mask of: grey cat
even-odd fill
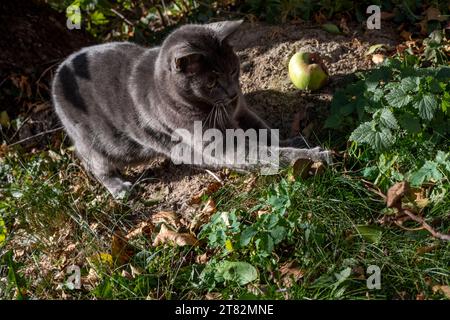
[[[69,56],[58,68],[52,86],[52,94],[55,110],[75,146],[78,155],[87,169],[117,198],[123,197],[133,185],[122,178],[120,172],[125,166],[143,163],[158,155],[171,156],[171,150],[180,138],[174,139],[174,129],[183,128],[192,131],[194,121],[202,121],[204,129],[215,128],[269,129],[265,123],[247,107],[239,84],[240,62],[227,40],[237,29],[243,21],[226,21],[204,25],[185,25],[172,32],[159,47],[146,48],[127,42],[108,43],[85,48]],[[280,156],[286,163],[301,157],[317,160],[329,160],[329,153],[318,148],[310,149],[293,148],[299,142],[292,140],[280,142]],[[252,170],[252,165],[238,165],[235,169]]]

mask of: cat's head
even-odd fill
[[[228,106],[235,102],[240,92],[239,83],[240,64],[237,56],[228,42],[228,38],[234,33],[243,21],[226,21],[202,25],[186,25],[173,32],[164,42],[161,48],[159,60],[162,64],[171,86],[175,87],[176,92],[189,101],[198,102],[198,105],[213,107],[219,104]]]

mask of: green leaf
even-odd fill
[[[410,181],[411,185],[415,186],[419,186],[423,184],[424,182],[432,180],[436,181],[440,181],[443,177],[442,173],[439,171],[437,163],[432,161],[426,161],[426,162],[419,170],[411,174]]]
[[[376,226],[358,225],[357,224],[356,228],[359,234],[366,240],[372,243],[377,244],[381,239],[382,234],[382,230]]]
[[[392,129],[399,129],[398,124],[396,119],[392,112],[388,109],[386,108],[382,110],[380,116],[380,122],[386,127]]]
[[[430,94],[425,94],[420,97],[418,101],[416,101],[414,105],[419,111],[419,115],[424,119],[428,120],[432,120],[435,112],[437,108],[437,102],[434,96]]]
[[[400,87],[399,87],[392,89],[385,97],[390,106],[397,108],[401,108],[406,106],[407,105],[412,101],[412,97],[404,90]]]
[[[374,122],[372,121],[368,121],[370,122],[365,122],[361,124],[354,130],[350,136],[349,141],[354,141],[360,143],[369,143],[374,140],[375,134],[376,132],[373,127],[374,127]]]
[[[417,90],[419,86],[420,78],[418,77],[408,76],[410,77],[406,77],[401,80],[401,86],[402,90],[407,91],[417,91]]]
[[[340,30],[335,24],[331,23],[327,23],[322,25],[322,28],[326,31],[333,34],[341,34],[341,32]]]
[[[375,132],[375,134],[373,144],[370,142],[368,142],[375,150],[380,151],[389,147],[395,142],[395,139],[391,132],[389,128],[384,128],[380,131]]]
[[[240,238],[240,245],[243,247],[248,245],[253,237],[256,235],[257,231],[257,230],[255,227],[251,226],[252,227],[248,227],[241,233]]]
[[[257,279],[258,275],[258,272],[256,268],[250,264],[246,262],[240,262],[228,261],[226,260],[219,263],[216,268],[215,280],[219,282],[230,281],[235,282],[242,286],[247,284]]]
[[[257,247],[258,249],[267,253],[272,253],[274,247],[274,243],[273,239],[268,232],[266,232],[261,235],[261,236],[256,242]]]
[[[408,113],[404,113],[406,114],[402,114],[399,118],[399,122],[401,127],[406,130],[410,133],[414,134],[419,132],[421,128],[420,120]]]
[[[286,228],[282,226],[275,226],[270,232],[271,237],[273,238],[274,244],[277,244],[281,242],[284,238],[286,234]]]
[[[0,248],[6,241],[7,231],[4,220],[0,216]]]

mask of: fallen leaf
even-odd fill
[[[395,13],[391,12],[388,12],[382,11],[380,15],[381,20],[390,20],[395,17]]]
[[[340,21],[339,28],[340,26],[340,29],[344,32],[342,33],[349,34],[350,32],[350,30],[347,24],[347,19],[346,21],[345,17],[342,17]]]
[[[196,256],[195,261],[198,264],[206,264],[208,260],[208,256],[207,253],[204,253],[204,254]]]
[[[152,224],[156,226],[160,224],[166,224],[173,227],[173,228],[178,229],[180,226],[180,221],[175,212],[171,211],[161,211],[151,216],[151,220],[150,218]]]
[[[432,287],[433,292],[436,293],[439,291],[443,293],[446,297],[448,299],[450,299],[450,286],[446,285],[436,285]]]
[[[380,64],[385,60],[385,56],[382,54],[373,54],[372,57],[372,62],[375,64]]]
[[[257,180],[257,176],[251,176],[251,177],[245,180],[244,183],[245,186],[244,189],[245,192],[249,192],[255,187]]]
[[[432,245],[423,247],[419,247],[416,251],[416,253],[420,255],[421,254],[422,254],[434,251],[436,249],[440,246],[436,244],[434,245]]]
[[[159,233],[154,240],[153,246],[157,246],[161,244],[174,244],[178,246],[193,245],[197,245],[198,241],[192,234],[188,233],[178,233],[169,229],[166,225],[162,224],[161,228]]]
[[[197,230],[203,225],[208,222],[212,214],[214,214],[217,210],[216,205],[213,199],[210,198],[205,204],[201,212],[200,212],[195,216],[194,216],[189,225],[189,229],[192,233],[193,232]]]
[[[433,7],[429,7],[425,12],[427,21],[433,21],[433,20],[442,22],[447,20],[447,17],[441,14],[441,13],[438,8]]]
[[[403,181],[395,184],[388,190],[386,199],[387,207],[391,208],[397,206],[401,204],[401,200],[409,188],[409,184],[405,181]]]
[[[314,19],[317,24],[321,24],[321,25],[325,23],[327,21],[327,17],[320,11],[319,11],[314,14]]]
[[[386,51],[386,45],[382,44],[376,44],[371,46],[370,46],[365,55],[370,55],[380,50],[381,51]]]
[[[206,294],[205,297],[206,300],[218,300],[222,298],[222,294],[218,292],[210,292]]]
[[[400,35],[404,40],[408,41],[412,41],[412,37],[411,39],[412,33],[405,30],[404,30],[402,31],[401,31]]]
[[[154,229],[154,225],[151,222],[147,221],[143,221],[135,228],[126,235],[126,239],[130,239],[134,238],[138,236],[143,236],[147,238],[151,238],[151,235]]]
[[[211,183],[205,188],[204,188],[193,196],[190,201],[190,204],[200,204],[204,196],[209,196],[213,194],[219,190],[222,186],[222,183],[218,182],[219,181],[215,181]]]
[[[7,112],[6,111],[2,111],[0,114],[0,125],[4,128],[9,128],[10,124],[10,119]]]
[[[420,208],[423,208],[427,206],[429,202],[429,200],[426,196],[426,189],[424,188],[411,188],[408,193],[408,197]]]
[[[127,239],[124,237],[122,232],[119,230],[114,233],[112,237],[111,250],[111,255],[114,262],[121,266],[127,263],[131,258],[134,254],[134,250],[128,243]]]
[[[295,180],[296,177],[302,177],[300,178],[305,179],[308,177],[310,168],[314,162],[312,160],[306,159],[297,159],[293,165],[292,168],[293,179]]]
[[[314,162],[311,166],[309,172],[311,175],[315,175],[314,176],[323,174],[325,170],[325,165],[322,163],[324,162],[317,161],[319,162]]]
[[[281,266],[279,270],[281,275],[281,281],[283,286],[288,288],[292,287],[292,285],[298,282],[304,275],[304,271],[299,268],[298,267],[296,262],[294,261],[289,261],[291,262],[287,262]]]

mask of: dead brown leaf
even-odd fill
[[[279,270],[281,275],[281,281],[283,286],[287,288],[289,288],[294,284],[298,282],[304,275],[304,271],[299,268],[298,267],[296,262],[294,261],[289,261],[291,262],[287,262],[281,266]]]
[[[381,20],[390,20],[395,17],[395,14],[392,12],[388,12],[382,11],[381,14]]]
[[[372,62],[375,64],[381,64],[385,59],[385,58],[384,54],[376,53],[378,54],[373,54],[372,57]]]
[[[173,244],[178,246],[193,245],[197,245],[198,241],[192,234],[188,233],[180,233],[170,230],[167,226],[163,224],[158,235],[156,237],[153,243],[153,246],[157,246],[161,244]]]
[[[429,200],[426,195],[426,189],[424,188],[411,188],[408,192],[408,197],[421,209],[427,206],[429,202]]]
[[[405,30],[402,30],[400,34],[400,35],[404,40],[408,41],[412,41],[412,33]]]
[[[119,265],[123,265],[127,263],[131,258],[134,254],[134,249],[129,245],[127,240],[121,231],[117,230],[112,236],[111,249],[111,254],[113,261]]]
[[[425,15],[426,13],[426,20],[429,21],[438,21],[442,22],[447,20],[447,18],[441,14],[441,13],[438,8],[433,7],[430,7],[426,10]]]
[[[195,259],[195,263],[200,264],[206,264],[208,260],[208,258],[207,253],[205,253],[201,255],[197,255]]]
[[[173,228],[178,229],[180,226],[180,221],[175,212],[171,211],[161,211],[151,216],[151,221],[152,225],[165,224],[166,224],[173,227]]]
[[[436,293],[440,291],[441,292],[445,295],[447,299],[450,299],[450,286],[446,285],[434,285],[432,288],[433,292]]]
[[[189,225],[189,229],[192,233],[193,232],[197,230],[203,225],[208,222],[212,214],[213,215],[217,210],[216,205],[213,199],[210,198],[205,204],[202,210],[192,219],[190,224]]]
[[[126,239],[131,239],[138,236],[143,236],[147,238],[151,238],[151,234],[152,234],[154,229],[154,225],[149,221],[141,221],[138,226],[132,230],[126,235]]]
[[[309,171],[310,173],[310,174],[314,175],[314,176],[323,174],[325,170],[325,164],[324,166],[323,162],[317,161],[319,162],[314,162],[311,166]]]
[[[395,184],[388,190],[386,199],[387,207],[391,208],[397,206],[401,204],[401,200],[409,188],[409,186],[407,182],[406,181],[402,181]]]
[[[190,204],[200,204],[203,197],[205,196],[209,196],[213,194],[219,190],[222,186],[222,183],[218,182],[219,181],[215,181],[211,183],[205,188],[204,188],[193,196],[190,201]]]

